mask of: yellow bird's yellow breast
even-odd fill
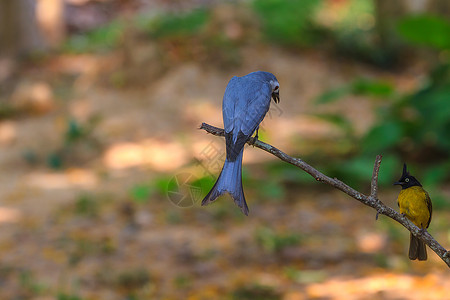
[[[422,187],[418,186],[413,186],[405,189],[402,189],[398,197],[398,202],[400,213],[404,214],[417,226],[421,228],[427,228],[431,217],[431,202],[430,198],[428,194]]]

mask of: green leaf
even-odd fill
[[[418,15],[414,16],[409,16],[402,19],[398,25],[398,32],[408,41],[417,44],[432,47],[438,49],[450,49],[450,22],[443,18],[437,16],[427,15]]]

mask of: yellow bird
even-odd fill
[[[400,185],[402,188],[398,197],[398,204],[400,211],[400,213],[404,215],[417,226],[423,230],[429,227],[432,215],[432,205],[430,197],[417,179],[408,173],[406,164],[404,163],[402,177],[393,185]],[[421,261],[423,260],[427,260],[426,244],[420,240],[411,233],[410,236],[409,259],[413,260],[417,259]]]

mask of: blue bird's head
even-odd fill
[[[272,98],[275,103],[279,103],[280,101],[279,88],[279,83],[277,79],[272,73],[268,72],[261,71],[257,71],[255,72],[249,73],[247,76],[254,78],[254,79],[262,81],[267,82],[271,85],[272,91],[272,95],[271,93]]]

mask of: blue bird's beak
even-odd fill
[[[272,92],[272,97],[274,102],[278,104],[280,101],[279,92],[274,92],[273,94]]]

